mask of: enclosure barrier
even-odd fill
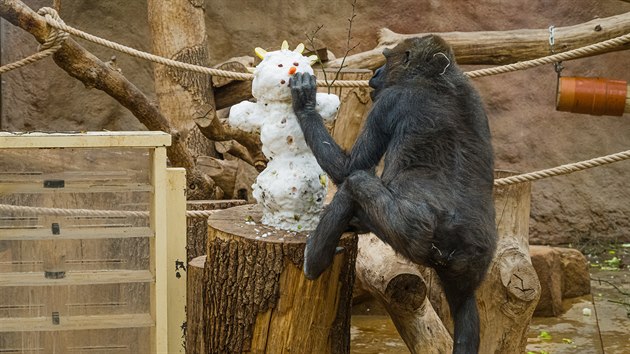
[[[1,210],[0,215],[0,352],[81,352],[98,350],[113,353],[184,353],[181,327],[185,319],[186,260],[185,171],[180,168],[166,168],[166,147],[172,143],[170,135],[160,132],[29,133],[0,133],[0,203],[42,207],[102,209],[112,208],[130,211],[142,211],[150,215],[95,215],[76,213],[69,215],[34,214],[29,210]]]

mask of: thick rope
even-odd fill
[[[216,69],[177,61],[137,50],[133,48],[100,38],[66,25],[63,21],[58,21],[50,15],[46,14],[45,19],[50,26],[95,43],[127,54],[157,63],[178,68],[215,76],[225,77],[240,80],[253,80],[253,74],[235,72]],[[621,36],[572,50],[540,58],[497,67],[477,70],[464,73],[469,77],[474,78],[493,75],[531,68],[556,62],[569,60],[589,54],[627,44],[630,40],[630,33]],[[368,87],[368,80],[337,80],[329,86],[336,87]],[[328,86],[324,80],[317,80],[318,86]]]
[[[528,182],[551,177],[569,174],[575,172],[629,159],[630,159],[630,150],[617,153],[584,161],[563,165],[548,169],[513,176],[497,179],[493,182],[495,186],[504,186],[517,183]]]
[[[25,58],[12,63],[10,63],[0,67],[0,74],[16,69],[20,68],[38,61],[47,57],[53,54],[60,49],[67,38],[69,34],[56,28],[51,27],[48,35],[44,42],[38,48],[38,52]],[[43,8],[38,11],[38,14],[49,16],[59,23],[63,24],[64,23],[58,15],[57,12],[50,8]]]
[[[521,70],[568,60],[620,46],[630,43],[630,33],[614,38],[564,52],[540,58],[491,68],[481,69],[464,73],[471,78],[475,78],[511,72]]]
[[[18,206],[5,204],[0,204],[0,212],[17,213],[23,213],[41,215],[72,216],[77,216],[114,217],[141,217],[145,218],[150,216],[149,211],[98,210],[82,209],[45,208],[41,207]],[[206,218],[216,210],[201,210],[199,211],[186,211],[186,216],[189,218]]]
[[[55,48],[50,54],[54,53],[67,37],[68,33],[109,48],[157,63],[181,69],[240,80],[252,80],[254,75],[210,68],[177,61],[144,52],[110,41],[94,36],[66,25],[59,17],[54,9],[48,8],[41,8],[38,13],[45,16],[46,22],[58,31],[51,30],[51,35],[41,47],[42,51],[33,57]],[[590,45],[565,52],[527,61],[492,68],[482,69],[464,73],[469,77],[474,78],[522,70],[567,60],[608,49],[627,44],[630,40],[630,33],[621,36]],[[597,158],[538,171],[494,180],[494,186],[500,186],[533,181],[545,178],[567,174],[616,162],[630,159],[630,150]],[[149,212],[137,211],[124,211],[73,209],[43,208],[19,206],[0,204],[0,211],[26,212],[40,214],[67,215],[128,216],[147,217]],[[337,87],[368,87],[368,80],[336,80],[332,86]],[[205,218],[214,211],[186,211],[187,217],[198,218]],[[29,60],[30,56],[18,62],[26,62],[24,64],[2,71],[5,67],[9,67],[17,63],[13,63],[0,67],[0,73],[29,64],[39,59]],[[323,80],[317,80],[318,86],[330,86]],[[50,48],[45,47],[51,41]]]
[[[553,168],[527,173],[493,180],[495,186],[504,186],[526,182],[529,182],[551,177],[563,175],[625,160],[630,159],[630,150],[626,151],[592,159],[564,165]],[[0,204],[0,211],[5,212],[24,213],[42,215],[51,215],[74,216],[78,215],[87,216],[110,217],[149,217],[149,211],[126,211],[104,210],[76,209],[47,208],[39,207],[17,206],[5,204]],[[215,210],[208,210],[206,211],[186,211],[187,218],[206,218],[212,214]]]

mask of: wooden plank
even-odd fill
[[[20,272],[0,273],[0,287],[25,286],[44,286],[67,285],[83,285],[106,284],[133,283],[154,282],[154,276],[149,271],[143,270],[100,270],[96,271],[71,271],[67,272],[65,278],[57,279],[46,279],[43,272]]]
[[[185,354],[184,345],[185,332],[182,332],[182,326],[186,321],[186,281],[187,277],[186,270],[187,259],[186,250],[186,199],[185,195],[186,187],[186,171],[182,168],[167,168],[168,181],[167,202],[168,207],[167,212],[167,254],[168,272],[167,276],[168,312],[168,354]]]
[[[150,215],[150,224],[156,236],[150,239],[150,268],[155,276],[155,282],[152,286],[151,293],[151,315],[155,320],[156,326],[152,328],[151,342],[155,344],[154,353],[168,352],[168,297],[167,293],[168,269],[167,259],[168,255],[167,224],[167,198],[166,152],[166,148],[155,148],[151,153],[151,171],[150,178],[154,189],[151,200]]]
[[[18,133],[0,132],[0,146],[3,148],[69,148],[78,147],[82,148],[109,147],[146,147],[167,146],[171,146],[171,136],[165,132],[143,131],[138,131],[130,132],[119,131],[115,132],[96,132],[74,133],[44,133],[40,132],[24,133]]]
[[[45,172],[18,171],[16,172],[6,171],[0,172],[0,182],[5,183],[12,183],[37,182],[41,183],[45,180],[62,179],[67,182],[70,181],[91,181],[95,182],[120,181],[129,181],[136,176],[126,171],[86,171],[80,170],[82,171]]]
[[[155,326],[150,314],[140,314],[104,315],[76,316],[66,316],[60,317],[60,321],[58,325],[52,324],[51,317],[33,317],[11,318],[3,318],[0,322],[0,332],[22,332],[45,331],[58,331],[79,330],[104,329],[150,327]]]
[[[0,240],[15,240],[19,241],[32,240],[45,240],[50,239],[54,240],[65,239],[98,239],[121,238],[153,237],[153,231],[148,227],[117,227],[73,228],[61,228],[59,234],[53,236],[51,228],[13,228],[7,229],[0,227]]]
[[[65,183],[65,186],[61,188],[45,188],[42,183],[27,182],[5,183],[0,184],[0,194],[19,193],[94,193],[117,192],[147,192],[152,190],[151,186],[146,183],[97,183],[76,181],[78,182],[69,181],[69,183]]]

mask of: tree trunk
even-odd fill
[[[302,272],[303,256],[306,234],[278,230],[260,224],[261,211],[258,206],[248,205],[217,212],[209,218],[208,253],[204,282],[209,287],[204,299],[207,309],[204,320],[206,352],[219,353],[239,353],[247,350],[256,353],[349,353],[350,308],[357,240],[355,234],[346,234],[341,241],[344,251],[335,257],[333,265],[315,281],[307,280]]]
[[[200,155],[215,156],[213,142],[204,137],[196,127],[193,119],[202,109],[211,110],[208,114],[214,115],[214,98],[211,83],[211,77],[200,73],[177,69],[154,63],[155,89],[161,112],[166,116],[190,150],[194,158]],[[157,55],[184,62],[205,66],[209,64],[204,13],[203,1],[185,0],[148,0],[149,22],[153,46],[153,52]],[[215,199],[217,190],[202,190],[195,189],[189,190],[188,199]]]
[[[445,39],[453,48],[458,64],[493,65],[503,65],[550,55],[549,36],[549,29],[525,29],[502,31],[458,32],[434,33]],[[619,15],[598,19],[572,26],[555,28],[555,52],[559,53],[623,35],[630,32],[630,12]],[[379,34],[379,43],[375,49],[346,57],[344,65],[350,68],[376,69],[384,63],[382,52],[384,48],[394,46],[405,38],[423,36],[430,33],[406,34],[398,34],[386,29],[382,29]],[[607,52],[629,49],[627,45],[583,55],[582,57],[591,56]],[[326,63],[326,67],[336,67],[340,65],[342,59],[337,59]]]

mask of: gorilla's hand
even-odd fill
[[[293,109],[299,120],[306,116],[304,113],[311,112],[315,112],[316,108],[316,101],[317,85],[315,76],[305,73],[296,73],[289,81],[292,93],[292,103]]]

